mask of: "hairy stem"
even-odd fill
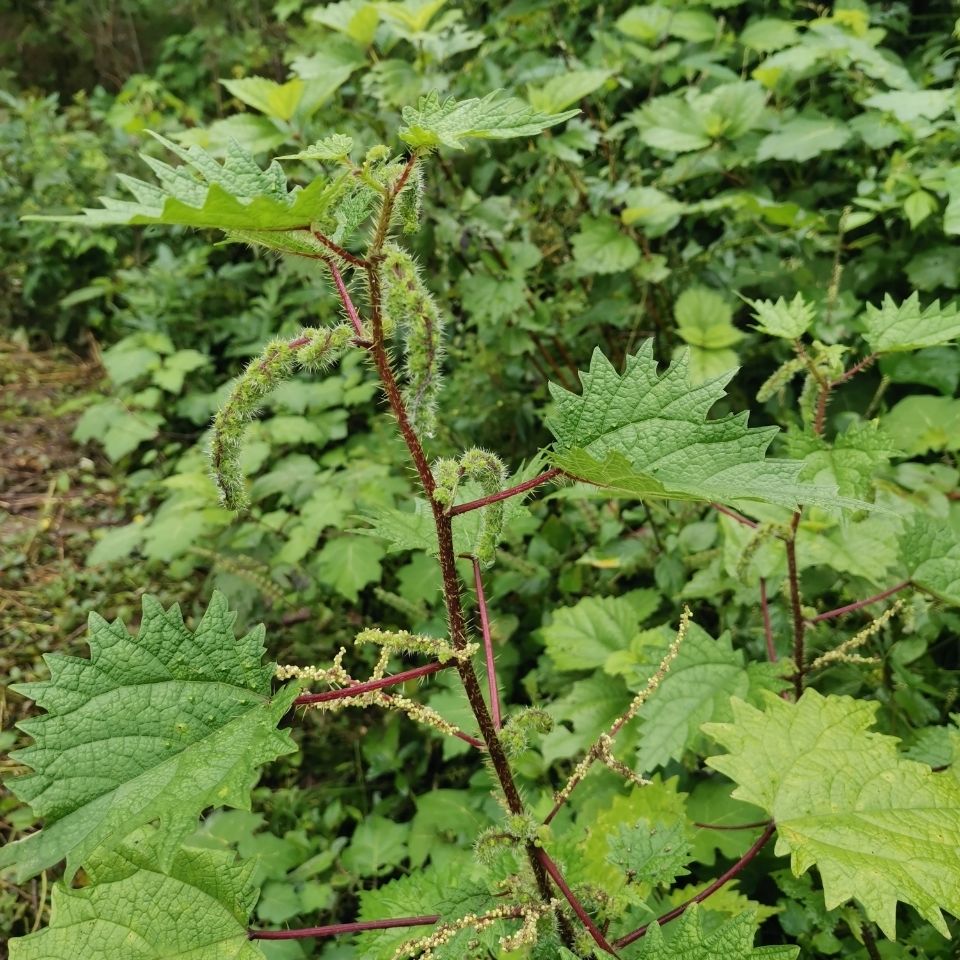
[[[557,866],[542,847],[536,849],[537,857],[550,877],[567,900],[576,915],[598,945],[606,952],[616,956],[616,953],[566,882]]]
[[[702,902],[722,887],[731,879],[742,871],[756,856],[773,835],[775,831],[775,825],[771,822],[757,840],[735,864],[698,894],[649,923],[644,925],[614,941],[613,946],[619,949],[629,945],[642,937],[653,923],[662,925],[682,915],[692,904]]]
[[[452,507],[449,511],[449,516],[457,516],[524,493],[549,482],[563,474],[559,468],[553,468],[529,480],[517,485],[475,500]]]
[[[340,299],[357,337],[362,340],[364,336],[364,330],[357,310],[350,297],[340,272],[334,261],[327,259],[326,263],[330,271]]]
[[[492,718],[495,729],[499,731],[502,725],[500,702],[488,613],[479,560],[473,558],[474,581],[484,649],[488,684],[488,693]]]
[[[844,615],[885,599],[910,586],[912,581],[906,580],[878,594],[870,597],[817,615],[808,622],[813,624]]]
[[[340,689],[310,694],[303,694],[294,699],[294,705],[306,705],[336,700],[361,695],[365,693],[389,687],[436,673],[442,670],[456,665],[456,661],[451,660],[443,663],[438,662],[415,668],[390,676],[375,680],[368,681]]]

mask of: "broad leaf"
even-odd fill
[[[621,824],[614,834],[608,837],[609,852],[606,858],[625,873],[630,883],[639,882],[652,885],[671,884],[677,877],[687,875],[686,865],[693,859],[691,838],[686,823],[681,820],[664,821],[641,818],[635,822]]]
[[[480,99],[476,98],[459,101],[449,98],[441,100],[437,92],[421,97],[417,108],[406,107],[401,111],[404,124],[399,131],[400,138],[414,148],[434,149],[441,146],[464,150],[467,139],[504,139],[535,136],[547,128],[563,122],[577,115],[580,111],[575,109],[553,114],[540,112],[521,100],[504,96],[503,91],[496,91]]]
[[[292,118],[304,94],[305,84],[302,79],[296,78],[282,84],[264,77],[255,76],[239,79],[219,81],[237,99],[270,117],[288,121]]]
[[[347,599],[356,602],[360,590],[368,584],[381,580],[381,564],[385,551],[381,545],[369,539],[350,535],[329,539],[317,556],[314,565],[316,574],[321,581],[330,586]]]
[[[668,941],[658,924],[653,923],[640,942],[640,951],[635,955],[640,960],[754,960],[793,960],[798,954],[800,948],[792,946],[770,946],[755,948],[753,943],[757,927],[756,915],[752,912],[744,912],[709,933],[704,932],[699,905],[694,904],[683,915],[673,936]]]
[[[900,537],[899,544],[901,560],[912,582],[917,586],[949,604],[960,605],[960,538],[950,525],[927,514],[917,513],[907,525]]]
[[[929,766],[905,759],[897,750],[895,738],[869,732],[880,704],[841,696],[824,696],[808,688],[796,705],[767,693],[764,711],[734,699],[734,723],[706,725],[705,731],[731,752],[708,759],[709,764],[738,783],[734,796],[763,808],[777,823],[776,854],[790,854],[793,872],[799,876],[815,864],[821,875],[828,910],[854,897],[891,940],[895,937],[897,900],[910,904],[944,936],[950,936],[941,907],[960,917],[960,781],[932,773]]]
[[[84,223],[93,226],[120,224],[165,224],[218,229],[242,235],[242,239],[286,251],[288,245],[295,242],[307,252],[320,252],[309,228],[315,222],[326,224],[336,203],[351,187],[351,177],[345,172],[331,182],[317,176],[306,188],[287,191],[286,178],[279,164],[274,162],[264,171],[239,144],[232,144],[222,165],[198,146],[183,147],[154,134],[155,138],[184,161],[181,166],[174,167],[146,155],[142,157],[156,174],[160,185],[151,184],[122,174],[119,179],[136,201],[102,198],[104,209],[87,209],[81,215],[32,218]],[[275,240],[278,233],[285,243]]]
[[[53,888],[50,923],[46,929],[10,942],[11,960],[155,960],[160,957],[170,960],[262,960],[264,954],[247,936],[250,914],[259,893],[251,881],[255,863],[235,863],[232,852],[179,848],[168,867],[163,865],[152,834],[140,832],[119,848],[92,859],[87,866],[89,885],[76,889],[62,882]]]
[[[765,459],[765,452],[777,431],[776,427],[749,428],[745,412],[711,421],[704,419],[712,406],[725,395],[724,388],[733,372],[691,387],[687,376],[688,360],[684,353],[659,376],[650,339],[641,346],[636,356],[627,356],[625,373],[619,375],[599,349],[594,352],[589,372],[580,374],[584,392],[579,396],[551,383],[556,412],[548,424],[557,439],[552,458],[554,464],[575,478],[630,496],[730,502],[752,500],[793,506],[801,502],[837,505],[833,489],[799,483],[802,462]]]
[[[18,724],[36,742],[13,756],[35,772],[9,781],[13,792],[46,821],[44,829],[0,850],[0,867],[16,864],[18,877],[29,877],[67,857],[68,876],[102,845],[116,842],[143,824],[160,819],[173,844],[193,829],[196,818],[205,807],[227,805],[246,809],[259,766],[296,749],[288,734],[276,729],[297,692],[291,684],[271,699],[272,666],[262,664],[264,630],[260,626],[238,641],[233,632],[234,617],[221,594],[215,594],[193,634],[186,628],[176,605],[166,612],[154,599],[145,596],[140,631],[134,639],[119,621],[110,624],[95,614],[90,616],[90,660],[55,654],[46,657],[52,679],[17,685],[13,688],[45,707],[46,714]]]
[[[839,149],[845,145],[850,138],[851,133],[847,126],[840,122],[831,118],[797,117],[781,125],[776,132],[767,135],[758,145],[756,156],[758,161],[773,159],[778,160],[807,161],[825,152]]]
[[[529,102],[533,108],[547,115],[565,110],[601,87],[611,75],[610,71],[600,69],[565,70],[539,87],[529,87],[527,93]]]
[[[641,256],[640,249],[635,241],[621,231],[616,220],[611,217],[596,217],[585,215],[580,219],[579,230],[571,239],[574,262],[582,273],[608,274],[630,269],[640,261]]]
[[[867,304],[864,336],[875,353],[885,353],[916,350],[953,341],[960,337],[960,312],[955,304],[949,304],[942,307],[937,299],[923,311],[920,306],[918,293],[914,292],[909,298],[898,305],[888,293],[885,297],[880,308]]]
[[[786,684],[777,678],[775,665],[763,663],[746,663],[743,651],[733,649],[728,633],[715,640],[697,625],[691,623],[675,660],[665,678],[644,705],[640,713],[642,724],[638,758],[640,768],[646,772],[665,765],[672,759],[679,760],[688,748],[703,753],[703,737],[699,729],[704,722],[730,718],[730,697],[758,699],[760,691],[782,689]]]

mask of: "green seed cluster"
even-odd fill
[[[434,657],[441,662],[469,659],[478,649],[477,644],[470,644],[459,650],[444,640],[428,636],[414,634],[404,630],[388,631],[377,628],[368,628],[357,634],[355,640],[356,645],[373,644],[396,653],[420,653]]]
[[[432,437],[436,427],[436,401],[440,386],[443,355],[443,317],[431,295],[422,281],[416,263],[399,245],[386,244],[380,268],[387,328],[392,324],[402,335],[405,360],[405,379],[404,400],[409,418],[417,431],[427,437]]]
[[[508,719],[500,733],[500,739],[506,753],[511,759],[515,759],[528,749],[532,734],[546,734],[553,728],[553,720],[544,710],[534,707],[528,707],[520,710]]]
[[[332,328],[305,328],[294,341],[276,340],[269,343],[262,354],[252,361],[236,381],[227,401],[214,417],[210,456],[213,479],[219,490],[223,506],[236,511],[245,509],[249,504],[240,463],[243,437],[246,425],[258,414],[268,396],[282,383],[291,377],[297,367],[317,372],[328,367],[340,357],[353,337],[353,330],[344,323]]]

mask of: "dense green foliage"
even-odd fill
[[[73,41],[62,64],[37,59],[0,78],[1,321],[34,341],[102,348],[103,385],[73,402],[75,438],[121,486],[116,500],[72,539],[86,569],[61,574],[87,593],[53,601],[73,630],[85,610],[133,617],[146,589],[204,615],[194,630],[148,599],[135,641],[121,624],[92,621],[89,655],[70,645],[49,659],[50,681],[29,647],[10,673],[46,712],[25,722],[9,785],[33,812],[1,800],[9,840],[41,816],[45,827],[0,852],[25,877],[67,858],[45,931],[15,942],[13,957],[76,956],[76,924],[103,955],[137,903],[137,956],[391,958],[404,943],[439,936],[432,956],[576,957],[603,954],[554,886],[563,922],[537,897],[535,850],[547,850],[581,905],[622,956],[743,957],[807,957],[950,957],[960,903],[956,608],[960,603],[960,376],[957,44],[949,5],[734,3],[444,5],[442,0],[277,2],[271,15],[242,2],[223,17],[140,3],[122,29],[140,33],[142,64],[110,64]],[[488,738],[461,690],[466,655],[484,663],[474,575],[485,584],[505,722],[498,735],[525,809],[511,809],[470,738]],[[271,688],[259,633],[237,642],[219,588],[245,624],[267,619],[269,655],[316,693],[414,665],[453,663],[426,683],[320,702],[276,731],[298,687]],[[551,466],[559,485],[451,518],[470,630],[462,651],[435,560],[446,551],[433,514],[531,479]],[[435,490],[419,490],[363,345],[390,340],[403,401],[432,462]],[[442,925],[301,941],[245,941],[243,930],[427,914]],[[106,16],[91,5],[51,2],[46,25],[14,17],[24,51],[48,31]],[[733,863],[738,875],[675,922],[630,938],[698,893]],[[31,542],[2,541],[15,577],[37,561]],[[373,251],[384,298],[379,321],[365,264]],[[175,922],[202,893],[204,923]],[[254,768],[284,754],[252,795]],[[17,909],[12,933],[30,933],[35,917]],[[220,234],[123,223],[222,228]],[[0,903],[24,900],[11,884]]]

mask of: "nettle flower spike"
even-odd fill
[[[213,479],[220,493],[222,503],[230,510],[241,511],[249,505],[240,460],[244,428],[258,414],[269,395],[293,375],[297,366],[312,371],[324,370],[338,359],[349,345],[354,334],[350,326],[342,324],[332,328],[306,328],[292,341],[276,340],[267,345],[263,353],[249,364],[245,372],[238,377],[227,401],[214,417],[210,456]]]
[[[399,331],[403,341],[406,383],[404,398],[409,418],[419,433],[430,438],[434,435],[436,424],[435,409],[441,381],[441,367],[444,355],[443,340],[443,316],[421,278],[416,264],[412,257],[395,244],[389,243],[384,248],[384,258],[381,265],[381,277],[384,294],[384,305],[389,327]]]

